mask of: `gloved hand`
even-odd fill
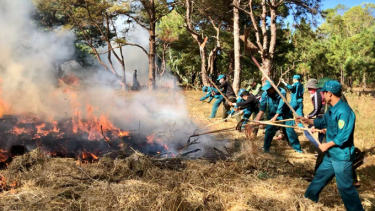
[[[228,118],[232,118],[232,114],[230,114],[229,113]]]

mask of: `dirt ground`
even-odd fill
[[[214,160],[201,159],[189,160],[174,159],[172,165],[167,165],[160,160],[156,161],[146,156],[137,153],[125,159],[113,159],[103,156],[98,163],[79,165],[74,159],[60,158],[51,158],[37,150],[14,159],[8,169],[0,171],[1,179],[0,210],[345,210],[334,180],[322,191],[319,203],[315,203],[303,197],[315,162],[314,149],[304,137],[299,133],[304,154],[295,153],[284,140],[273,140],[270,154],[264,154],[261,148],[263,141],[263,130],[255,141],[251,142],[245,138],[244,134],[236,131],[213,135],[217,141],[229,141],[228,149],[219,148],[225,154]],[[374,132],[373,133],[375,113],[372,109],[375,104],[373,96],[349,94],[348,99],[357,116],[355,139],[355,145],[362,150],[369,149],[375,145]],[[199,127],[221,120],[222,111],[219,107],[217,118],[209,119],[212,103],[196,101],[204,94],[199,91],[182,91],[184,92],[160,93],[161,96],[180,94],[185,96],[191,120]],[[369,151],[364,163],[357,171],[362,185],[358,190],[363,204],[366,210],[375,210],[375,151]],[[236,126],[236,122],[234,118],[207,128],[213,130]],[[308,97],[305,96],[305,113],[313,109]]]

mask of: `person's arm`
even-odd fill
[[[263,92],[262,95],[260,102],[260,109],[258,109],[264,113],[266,111],[267,107],[267,92]]]
[[[249,96],[247,100],[245,101],[243,101],[236,103],[237,107],[241,109],[244,109],[248,107],[252,104],[254,99],[255,99],[254,96]]]
[[[217,87],[220,89],[224,88],[225,87],[226,87],[228,82],[226,81],[222,83]]]
[[[322,117],[324,118],[318,119],[313,119],[315,120],[308,119],[309,121],[305,123],[309,123],[309,124],[309,125],[313,125],[314,127],[318,129],[322,129],[327,128],[327,123],[329,119],[328,113],[327,113]],[[313,124],[310,124],[312,121]]]
[[[296,87],[293,83],[293,85],[286,84],[286,88],[290,90],[292,93],[296,88]]]
[[[258,113],[258,114],[255,119],[255,121],[259,121],[262,117],[264,113],[265,112],[260,110]]]
[[[208,93],[204,96],[201,98],[200,97],[200,101],[202,101],[210,97],[211,97],[211,93],[210,92]]]
[[[319,114],[322,104],[322,100],[319,92],[315,92],[315,93],[312,99],[313,103],[314,109],[308,116],[308,118],[311,118]]]
[[[284,108],[285,104],[285,102],[281,99],[280,98],[279,104],[277,108],[276,114],[282,115],[283,113]],[[284,92],[280,93],[286,98],[286,93],[282,93]]]

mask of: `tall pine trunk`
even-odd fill
[[[235,6],[233,9],[233,21],[234,28],[233,32],[234,36],[234,73],[233,88],[236,94],[239,90],[240,89],[241,77],[241,72],[240,55],[241,57],[240,50],[240,38],[239,15],[239,11]],[[233,0],[233,4],[239,7],[240,5],[240,0]]]
[[[149,90],[151,90],[155,89],[155,54],[156,56],[155,33],[156,26],[155,9],[154,0],[150,0],[150,10],[151,8],[150,15],[150,21],[149,40]]]

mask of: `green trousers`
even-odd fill
[[[360,211],[364,210],[360,201],[358,192],[357,191],[353,184],[353,165],[352,161],[338,161],[333,159],[327,154],[324,158],[322,163],[317,170],[316,174],[314,178],[307,189],[305,193],[305,197],[310,199],[316,203],[319,199],[319,194],[328,183],[335,177],[338,189],[341,197],[344,203],[345,207],[348,211]]]

